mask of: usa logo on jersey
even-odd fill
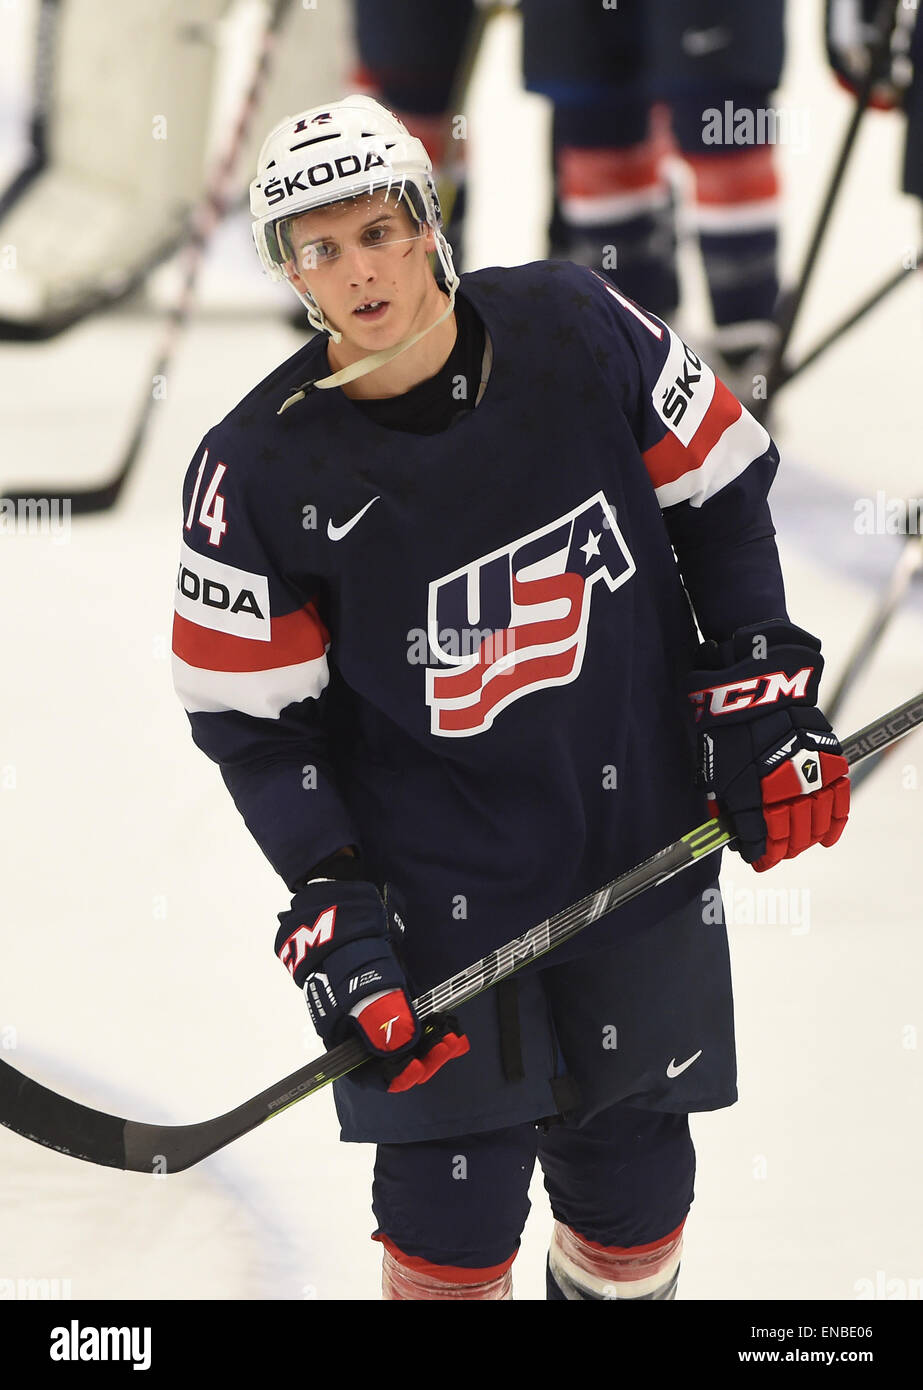
[[[601,490],[569,513],[433,582],[429,586],[427,638],[431,655],[439,665],[426,669],[426,701],[431,710],[431,732],[446,737],[470,737],[489,728],[498,713],[529,692],[574,681],[583,667],[592,587],[602,579],[611,593],[635,573],[635,565],[611,507]]]

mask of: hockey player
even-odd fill
[[[527,89],[546,95],[554,104],[553,142],[556,198],[551,251],[609,273],[623,290],[661,315],[671,317],[679,302],[674,199],[665,157],[678,154],[688,171],[691,191],[684,214],[697,239],[712,309],[714,350],[727,373],[747,386],[774,342],[778,275],[779,180],[773,140],[779,138],[779,112],[772,108],[772,92],[779,84],[783,58],[783,0],[747,6],[732,0],[631,0],[614,7],[594,1],[523,0],[523,66]]]
[[[320,331],[204,437],[186,475],[174,640],[176,681],[198,746],[216,762],[245,822],[292,895],[274,943],[327,1046],[358,1033],[371,1061],[334,1087],[343,1140],[377,1144],[373,1201],[387,1299],[508,1299],[534,1162],[540,1159],[556,1222],[547,1273],[549,1299],[673,1298],[695,1171],[688,1113],[733,1104],[736,1084],[728,952],[711,862],[678,875],[498,987],[422,1029],[412,998],[648,856],[718,808],[730,817],[740,853],[759,870],[841,834],[849,806],[845,759],[817,704],[821,644],[789,621],[766,497],[778,458],[768,434],[668,327],[586,268],[547,262],[456,277],[423,146],[372,99],[353,97],[288,119],[267,137],[251,193],[255,240],[266,270],[289,281]]]

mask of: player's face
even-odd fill
[[[326,318],[343,336],[344,342],[363,352],[393,346],[418,328],[434,291],[441,298],[426,256],[436,248],[432,232],[415,223],[404,205],[391,201],[385,192],[314,210],[292,220],[287,231],[293,257],[286,272],[297,289],[310,291]]]

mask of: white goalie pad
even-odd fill
[[[270,6],[255,0],[137,0],[115,7],[109,0],[62,0],[54,42],[47,117],[48,162],[0,219],[0,337],[47,338],[124,294],[181,242],[231,146],[257,59]],[[341,93],[351,50],[348,6],[325,0],[312,4],[295,2],[274,44],[268,81],[236,159],[231,186],[224,191],[232,204],[245,196],[265,133],[289,112]]]
[[[180,237],[202,189],[220,19],[226,0],[136,0],[118,7],[104,0],[67,0],[61,6],[49,93],[46,167],[0,221],[5,274],[0,277],[0,319],[26,329],[51,331],[98,299],[115,295]]]

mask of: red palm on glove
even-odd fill
[[[825,752],[807,755],[799,762],[798,754],[761,779],[763,811],[767,832],[767,851],[752,864],[756,872],[763,872],[785,858],[792,858],[817,842],[828,848],[838,841],[846,825],[850,802],[850,789],[847,760],[842,756]]]
[[[395,1057],[386,1062],[389,1092],[400,1092],[427,1081],[447,1062],[468,1052],[470,1046],[467,1036],[455,1032],[453,1023],[435,1018],[423,1021],[420,1041],[411,1056]],[[397,1053],[412,1041],[418,1027],[407,995],[402,990],[393,990],[362,1003],[353,1011],[353,1016],[377,1056]]]

